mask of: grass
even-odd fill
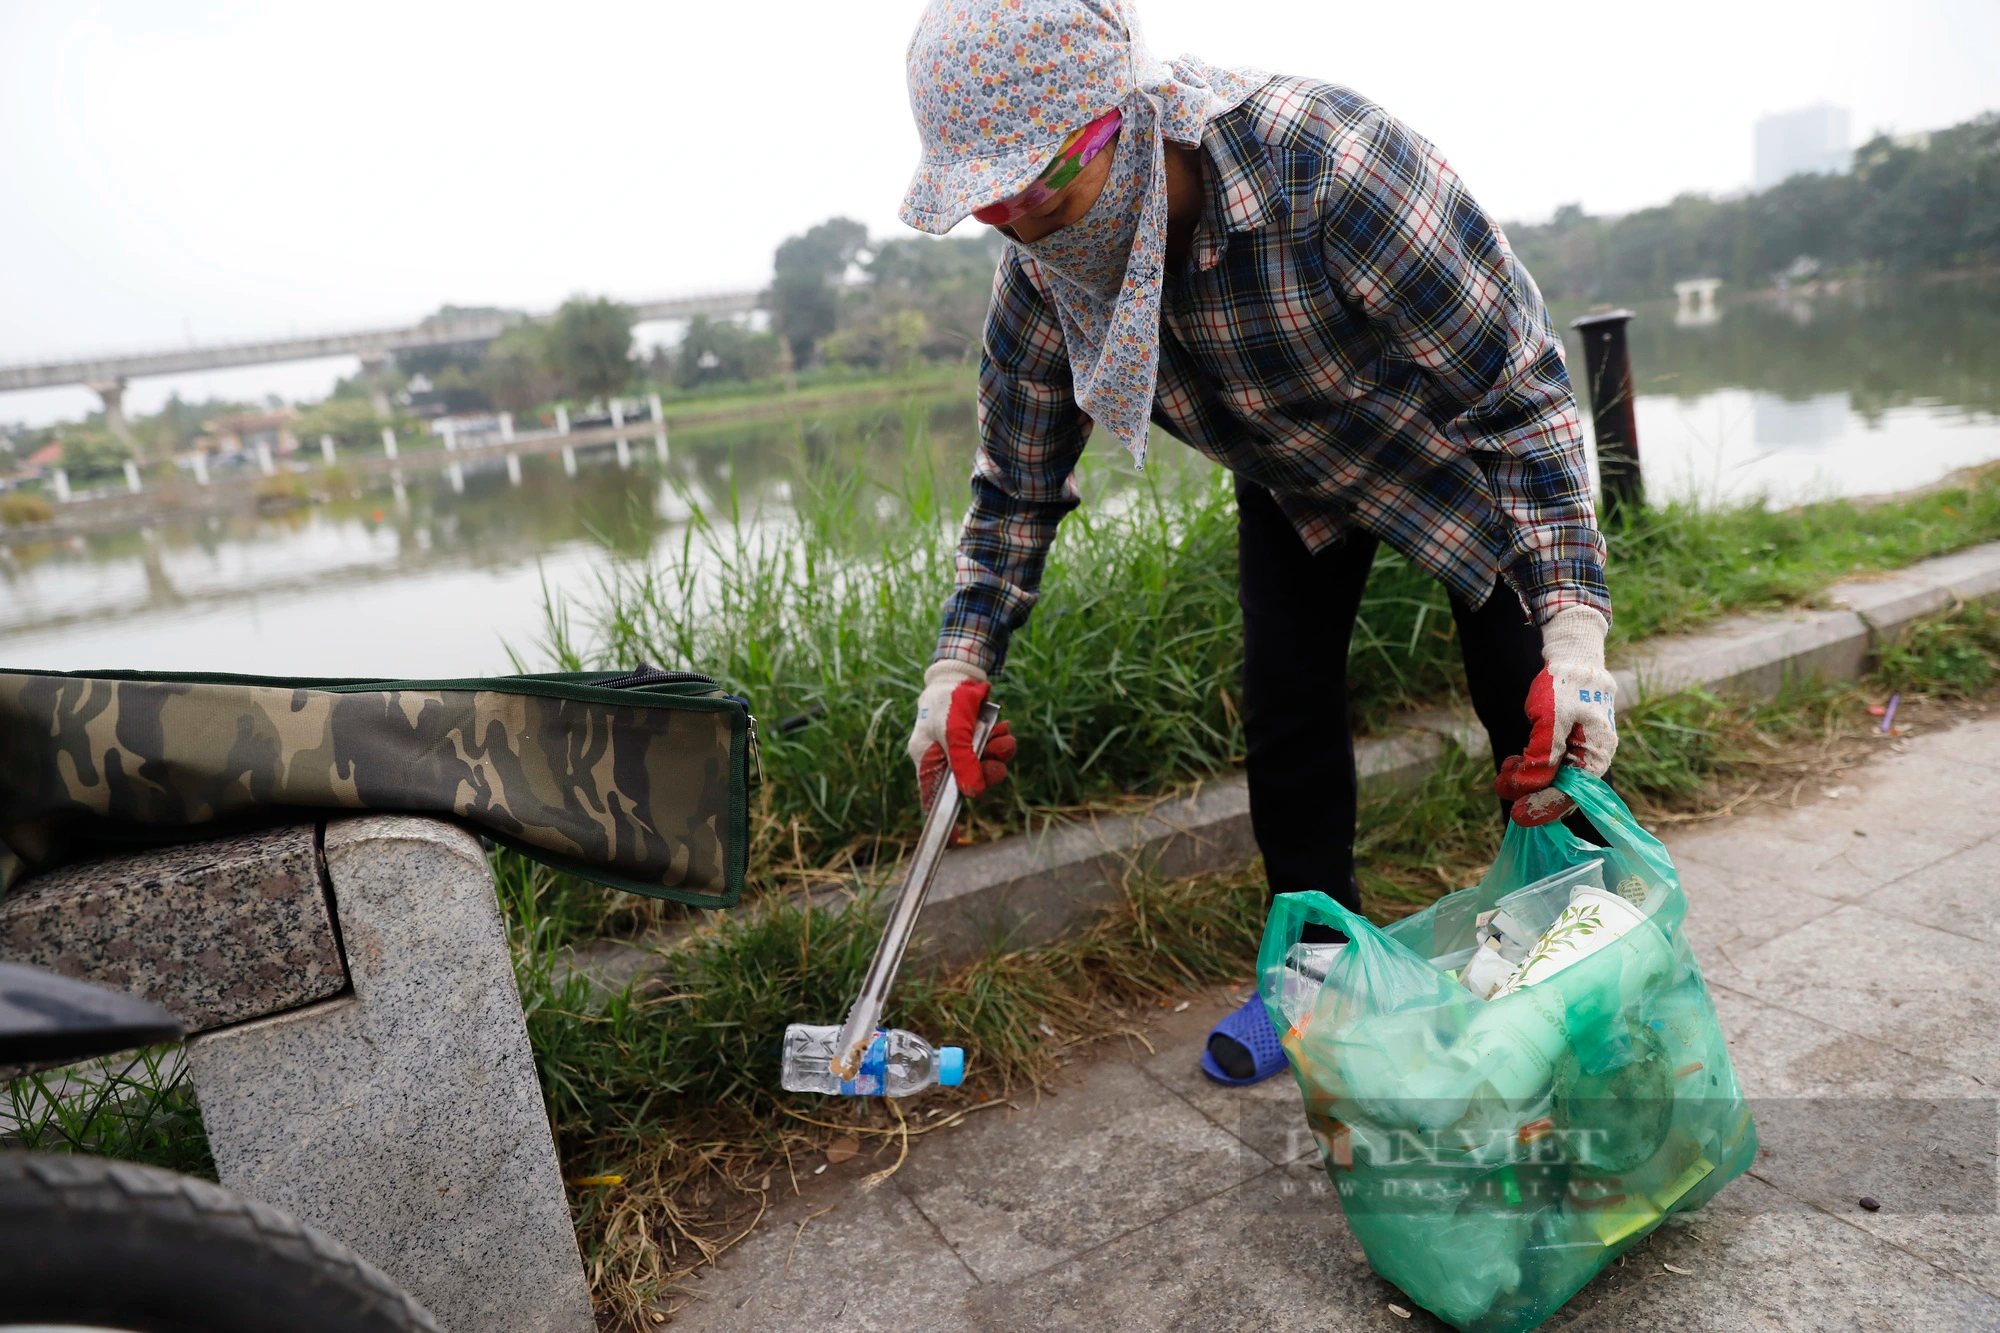
[[[181,1054],[175,1047],[154,1047],[97,1062],[19,1076],[4,1086],[9,1103],[0,1118],[9,1127],[0,1132],[0,1145],[42,1152],[81,1153],[142,1162],[213,1181],[216,1171]]]
[[[0,495],[0,524],[18,526],[51,521],[54,516],[54,506],[42,496],[18,491],[11,491]]]
[[[679,549],[666,558],[609,562],[594,595],[574,604],[550,602],[543,654],[566,668],[626,669],[639,661],[711,671],[751,699],[764,726],[766,786],[760,793],[757,863],[767,884],[865,866],[899,853],[917,823],[904,745],[909,709],[934,646],[938,608],[951,587],[958,494],[914,473],[893,493],[872,488],[855,470],[803,469],[787,514],[760,523],[728,497],[708,508],[696,501]],[[1022,745],[1010,782],[978,805],[976,836],[994,836],[1076,812],[1159,795],[1229,770],[1240,761],[1240,617],[1235,600],[1234,504],[1226,473],[1201,463],[1134,480],[1128,469],[1099,464],[1080,471],[1086,504],[1062,523],[1035,613],[1015,639],[996,692]],[[1957,488],[1872,506],[1837,502],[1784,511],[1673,506],[1643,513],[1609,533],[1614,644],[1693,628],[1730,611],[1810,603],[1830,582],[2000,537],[2000,468],[1988,468]],[[1463,687],[1454,629],[1443,589],[1392,552],[1381,553],[1361,607],[1349,669],[1352,710],[1362,729],[1413,705],[1446,701]],[[924,457],[921,413],[905,416],[910,456]],[[787,734],[771,724],[811,713],[813,722]]]
[[[703,419],[733,413],[760,414],[770,410],[775,401],[798,411],[834,406],[857,399],[906,392],[923,392],[949,388],[963,391],[975,379],[977,369],[963,365],[921,365],[893,374],[822,369],[793,376],[795,387],[787,389],[784,377],[777,376],[759,383],[726,382],[693,388],[670,385],[657,386],[670,419]]]
[[[1689,630],[1731,611],[1808,604],[1830,583],[1852,575],[1891,569],[2000,537],[2000,465],[1971,471],[1963,484],[1926,494],[1865,505],[1839,499],[1780,511],[1756,505],[1718,510],[1678,504],[1645,512],[1628,525],[1609,532],[1609,578],[1616,614],[1613,645]]]
[[[689,496],[692,516],[671,559],[609,563],[593,599],[579,605],[551,601],[542,655],[569,670],[623,663],[697,664],[751,698],[764,725],[765,804],[760,842],[771,870],[813,873],[894,855],[917,826],[905,745],[908,711],[935,643],[938,609],[951,586],[956,505],[929,476],[911,473],[894,494],[871,490],[853,470],[803,470],[789,515],[760,524],[728,498],[710,507]],[[1229,769],[1243,752],[1236,696],[1242,644],[1235,595],[1235,505],[1225,473],[1203,465],[1178,476],[1089,467],[1081,477],[1088,503],[1064,522],[1035,614],[1014,640],[1000,695],[1022,744],[1014,778],[977,812],[985,834],[1020,828],[1080,807],[1165,791]],[[1449,691],[1457,669],[1448,608],[1433,582],[1389,552],[1378,559],[1355,642],[1355,708],[1365,717]],[[772,724],[811,712],[815,721],[788,734]]]

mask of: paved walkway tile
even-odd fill
[[[1686,928],[1706,975],[1717,975],[1719,968],[1733,968],[1734,956],[1838,909],[1842,901],[1784,883],[1782,875],[1760,862],[1755,868],[1718,867],[1669,843],[1689,901]]]
[[[2000,1301],[1922,1260],[1839,1220],[1807,1209],[1760,1182],[1746,1178],[1734,1183],[1692,1226],[1663,1227],[1590,1285],[1544,1328],[1571,1333],[1737,1333],[1741,1330],[1782,1330],[1809,1333],[1904,1330],[1942,1333],[2000,1328]],[[1732,1217],[1717,1206],[1729,1197],[1740,1212]]]
[[[2000,1071],[2000,985],[1992,945],[1856,906],[1846,906],[1736,957],[1740,977],[1726,983],[1759,999],[1820,1020],[1847,1033],[1874,1037],[1900,1051],[1923,1054],[1983,1079]]]
[[[926,1151],[906,1165],[896,1182],[982,1281],[1002,1280],[1045,1268],[1230,1188],[1269,1163],[1129,1063],[1114,1058],[1097,1067],[1084,1085],[1043,1101],[1034,1112],[991,1114],[947,1151]]]
[[[1849,1031],[1740,992],[1710,972],[1711,992],[1742,1087],[1751,1099],[1829,1096],[1884,1098],[1917,1091],[1926,1095],[1991,1096],[1993,1091],[1977,1077],[1924,1055],[1905,1052],[1867,1035]]]
[[[1158,1053],[1140,1058],[1141,1067],[1153,1078],[1274,1166],[1309,1156],[1317,1162],[1318,1149],[1299,1112],[1300,1093],[1289,1071],[1245,1089],[1216,1084],[1201,1072],[1198,1061],[1209,1028],[1251,993],[1248,986],[1225,993],[1226,999],[1212,1007],[1192,1039],[1159,1043]]]
[[[1995,831],[1994,812],[2000,809],[2000,770],[1925,756],[1913,751],[1879,758],[1843,776],[1836,785],[1803,792],[1799,808],[1715,821],[1673,833],[1665,839],[1673,851],[1756,882],[1848,901],[1859,899],[1883,884],[1986,840]],[[1827,789],[1841,794],[1830,799],[1819,794]]]
[[[2000,891],[1996,891],[1996,881],[2000,881],[2000,847],[1992,839],[1904,876],[1865,896],[1859,905],[1993,944],[2000,944]]]
[[[982,1291],[975,1326],[988,1329],[1235,1330],[1253,1333],[1349,1329],[1368,1326],[1356,1318],[1364,1312],[1383,1318],[1383,1326],[1410,1327],[1388,1316],[1387,1304],[1401,1297],[1369,1269],[1332,1199],[1304,1197],[1302,1187],[1326,1180],[1316,1166],[1288,1171],[1276,1167],[1222,1194],[1057,1267]],[[1426,1319],[1415,1327],[1443,1328]]]
[[[862,1192],[851,1177],[840,1193],[798,1201],[730,1251],[689,1285],[694,1298],[675,1315],[673,1327],[684,1330],[805,1328],[860,1331],[950,1327],[963,1295],[978,1284],[935,1230],[893,1187]]]

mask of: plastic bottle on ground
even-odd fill
[[[831,1070],[840,1028],[795,1024],[786,1028],[781,1083],[786,1090],[856,1096],[907,1097],[934,1085],[953,1087],[963,1082],[964,1050],[952,1047],[934,1048],[922,1039],[904,1030],[877,1029],[853,1080],[843,1080]]]

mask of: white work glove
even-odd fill
[[[1503,798],[1513,800],[1550,787],[1564,762],[1600,778],[1609,767],[1617,747],[1614,679],[1605,667],[1604,644],[1609,622],[1594,608],[1575,606],[1561,611],[1542,626],[1545,667],[1532,683],[1524,707],[1531,725],[1529,742],[1522,756],[1506,758],[1495,788]],[[1515,822],[1530,822],[1517,807]]]
[[[907,751],[917,770],[922,807],[928,811],[947,766],[956,778],[960,793],[970,800],[1006,778],[1006,765],[1017,752],[1007,721],[995,725],[982,755],[973,753],[972,740],[979,713],[989,694],[988,677],[981,667],[949,657],[932,663],[925,673],[925,686],[919,695],[916,718]]]

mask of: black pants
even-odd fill
[[[1377,539],[1357,531],[1329,549],[1311,554],[1266,489],[1239,478],[1239,599],[1244,621],[1244,715],[1252,822],[1272,894],[1318,889],[1358,912],[1361,903],[1354,871],[1357,779],[1347,685],[1348,652],[1357,611],[1377,546]],[[1530,734],[1522,703],[1542,665],[1540,628],[1525,618],[1518,597],[1502,583],[1477,611],[1451,597],[1471,702],[1491,741],[1495,762],[1522,751]]]

